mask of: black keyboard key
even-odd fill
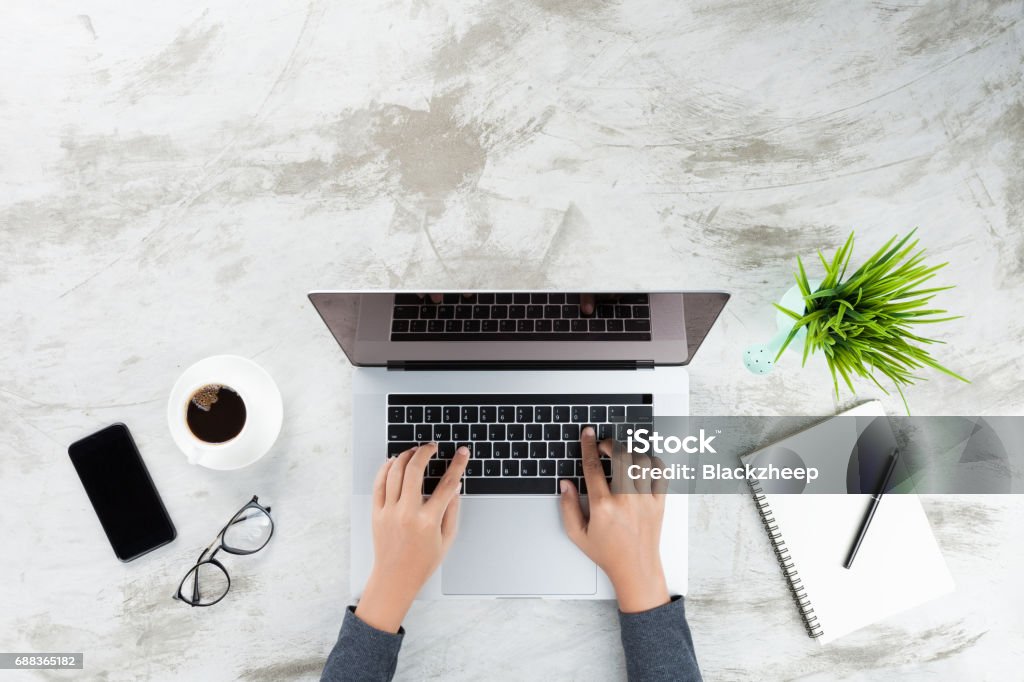
[[[574,459],[578,459],[582,457],[582,453],[581,444],[578,441],[574,442],[566,442],[566,457]]]
[[[451,293],[443,294],[442,302],[445,304],[454,304],[459,302],[460,298],[458,294]]]
[[[560,441],[548,442],[548,459],[561,459],[565,457],[565,443]]]
[[[427,325],[427,329],[428,333],[440,333],[444,332],[444,320],[429,320]]]
[[[492,444],[489,442],[477,442],[473,444],[472,452],[472,456],[479,459],[490,459],[492,456]]]
[[[580,313],[579,306],[577,305],[562,305],[561,317],[568,319],[578,318]]]
[[[590,319],[588,325],[589,331],[594,332],[605,332],[606,330],[605,319]]]
[[[580,426],[577,424],[562,424],[562,441],[573,441],[578,442],[580,438]]]
[[[625,332],[651,332],[650,320],[631,319],[624,321]]]
[[[580,304],[580,294],[576,293],[565,294],[565,304]]]
[[[597,430],[597,440],[614,439],[615,437],[615,425],[606,423],[604,424],[599,424]]]
[[[570,321],[563,319],[559,319],[554,321],[553,326],[553,331],[557,333],[565,333],[570,331]]]
[[[536,476],[538,473],[538,461],[527,460],[520,462],[515,462],[520,465],[520,476]]]
[[[624,322],[620,319],[610,319],[606,321],[607,325],[607,331],[611,333],[620,333],[624,331]]]
[[[582,459],[574,460],[576,464],[575,463],[576,476],[581,478],[585,476],[584,467]]]
[[[539,468],[538,475],[543,476],[556,476],[556,462],[552,460],[542,460],[537,463]]]
[[[551,320],[542,319],[535,321],[535,331],[539,333],[544,332],[551,332],[553,328]]]
[[[424,302],[429,301],[429,297],[422,297],[418,294],[414,293],[396,293],[394,296],[394,305],[419,305]]]
[[[632,317],[631,310],[631,306],[627,305],[615,305],[615,312],[614,317],[624,319]]]
[[[473,317],[473,310],[472,306],[466,305],[457,305],[455,308],[455,318],[459,320],[464,320],[469,319]]]
[[[409,449],[416,447],[417,443],[407,442],[388,442],[387,453],[389,457],[396,456]]]
[[[461,421],[465,423],[473,423],[479,421],[479,409],[475,406],[463,406],[461,410]]]
[[[513,302],[513,293],[495,293],[495,303],[500,304],[509,304]]]
[[[483,466],[482,461],[470,459],[467,463],[465,474],[466,477],[475,476],[482,476]]]
[[[495,477],[501,475],[501,462],[493,460],[488,460],[483,463],[483,475],[486,477]]]
[[[630,423],[617,423],[615,426],[616,431],[615,435],[615,439],[619,441],[626,442],[630,435],[635,425]]]
[[[531,459],[545,459],[547,456],[547,445],[543,442],[531,442],[529,445],[529,454]]]
[[[485,407],[480,407],[479,416],[479,421],[486,423],[495,423],[497,420],[497,408],[492,406],[487,406]]]
[[[571,416],[572,422],[578,423],[582,423],[587,421],[589,417],[589,413],[585,406],[571,406]]]
[[[392,406],[388,408],[388,422],[397,424],[405,422],[405,414],[406,410],[400,406]]]
[[[518,406],[516,409],[516,422],[521,423],[529,423],[533,421],[533,409],[529,406]]]
[[[509,306],[508,313],[508,317],[511,319],[525,319],[526,311],[525,306],[521,305],[513,305]]]
[[[529,333],[534,331],[534,321],[529,319],[521,319],[517,321],[517,325],[516,330],[520,333]]]
[[[421,320],[431,320],[436,318],[437,314],[437,310],[436,306],[423,306],[420,308],[419,315]]]
[[[530,301],[530,295],[523,293],[516,293],[513,295],[514,303],[519,304],[528,304]]]
[[[417,319],[419,316],[419,306],[395,306],[393,309],[393,319],[398,320],[404,320]]]
[[[414,440],[421,443],[430,442],[433,438],[433,425],[422,424],[415,426],[414,432]]]
[[[442,409],[437,406],[432,406],[424,408],[424,414],[423,421],[427,423],[440,423],[442,420]]]
[[[561,438],[562,425],[555,423],[543,424],[543,437],[545,440],[552,441],[560,440]]]
[[[525,439],[528,441],[537,441],[542,439],[543,435],[542,425],[538,424],[525,424]]]
[[[423,478],[423,484],[422,495],[431,495],[436,489],[441,479],[439,478]]]
[[[392,324],[391,331],[394,333],[404,333],[410,331],[410,325],[408,320],[394,320]]]
[[[548,295],[545,293],[532,293],[530,296],[530,302],[534,304],[543,304],[547,303],[548,299]]]
[[[544,317],[550,319],[557,319],[561,317],[561,306],[557,305],[545,305],[544,308]]]
[[[473,318],[480,320],[489,319],[490,315],[490,306],[484,305],[477,305],[472,307],[472,314]]]
[[[447,424],[435,424],[433,427],[433,440],[438,442],[443,441],[451,440],[451,426]]]
[[[614,316],[614,306],[607,304],[601,304],[596,307],[596,316],[599,318],[610,318]]]
[[[610,406],[608,409],[608,421],[615,422],[624,422],[626,418],[625,413],[625,406]]]
[[[490,318],[494,320],[499,320],[508,318],[508,307],[504,305],[498,305],[492,307],[490,311]]]
[[[553,460],[557,462],[557,476],[560,478],[573,477],[575,474],[574,460],[563,459],[561,460]]]
[[[516,332],[516,320],[510,319],[504,319],[499,321],[499,332],[506,333]]]
[[[454,319],[455,314],[455,310],[454,306],[450,305],[439,305],[436,310],[437,310],[437,318],[440,320],[445,320]]]
[[[517,460],[509,460],[501,463],[501,468],[502,476],[511,477],[515,477],[520,475],[520,462]]]
[[[442,459],[452,459],[454,456],[456,448],[456,444],[453,442],[438,442],[438,451],[437,456]]]
[[[416,320],[410,321],[409,326],[410,332],[417,333],[423,333],[427,332],[428,328],[427,320]]]
[[[588,332],[588,320],[584,319],[574,319],[570,321],[570,328],[571,332],[579,333],[580,332]]]
[[[515,408],[511,406],[498,406],[498,423],[507,423],[515,421]]]
[[[474,320],[465,320],[463,323],[463,331],[466,333],[476,333],[481,331],[481,320]]]
[[[562,423],[570,421],[570,410],[568,406],[555,406],[552,411],[552,421],[559,423]]]
[[[533,320],[543,318],[544,316],[544,311],[543,306],[539,305],[531,305],[526,307],[526,317]]]
[[[511,442],[511,456],[515,459],[525,459],[529,457],[529,444],[522,441]]]
[[[650,317],[650,310],[648,306],[634,306],[632,311],[633,317],[640,318],[645,318],[645,319]]]
[[[496,459],[509,459],[511,456],[511,443],[502,441],[493,443],[493,457]]]
[[[607,408],[603,406],[590,406],[590,421],[595,422],[602,422],[607,421]]]
[[[456,423],[460,421],[459,419],[460,409],[456,406],[444,406],[442,409],[442,415],[444,423]]]
[[[490,424],[487,428],[487,439],[493,441],[502,441],[506,440],[506,424]]]
[[[427,476],[432,477],[442,477],[445,473],[447,466],[446,460],[434,458],[428,462],[427,471]]]
[[[488,425],[484,424],[473,424],[469,426],[470,432],[469,439],[476,441],[481,441],[488,440]]]
[[[409,406],[406,410],[406,422],[411,423],[418,423],[424,421],[423,415],[424,413],[423,408],[419,406]]]
[[[457,333],[462,332],[463,328],[462,321],[460,320],[452,319],[445,321],[445,333]]]
[[[538,478],[477,478],[465,481],[465,494],[553,494],[557,492],[557,485],[553,479],[536,477]]]
[[[415,440],[414,435],[414,425],[388,425],[388,442],[403,441],[411,441]]]
[[[493,304],[495,301],[495,295],[492,293],[482,293],[477,295],[477,303],[482,304]]]
[[[559,293],[548,293],[548,300],[550,304],[556,304],[560,305],[566,302],[566,298],[565,294]]]
[[[619,297],[619,302],[625,304],[632,304],[647,305],[649,301],[647,293],[635,293],[633,294],[624,294]]]
[[[534,413],[534,421],[543,423],[552,421],[552,410],[551,406],[536,406]]]
[[[653,418],[653,408],[649,405],[633,405],[627,407],[627,420],[634,422],[650,422]]]
[[[454,424],[451,426],[452,432],[452,439],[461,442],[469,440],[469,426],[465,424]]]
[[[507,424],[507,440],[525,440],[525,425],[521,424]]]

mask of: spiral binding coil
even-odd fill
[[[781,569],[786,580],[791,594],[797,606],[809,637],[816,638],[824,634],[796,569],[767,502],[767,498],[757,479],[751,478],[746,481],[751,490],[763,525],[766,530]]]

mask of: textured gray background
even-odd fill
[[[768,378],[745,373],[740,351],[774,332],[769,303],[789,286],[794,255],[836,246],[856,227],[859,256],[915,224],[934,258],[952,262],[942,279],[959,286],[940,300],[968,318],[933,330],[948,342],[937,356],[974,381],[969,386],[935,375],[908,395],[917,414],[1021,414],[1024,169],[1023,5],[1019,2],[496,2],[120,3],[50,4],[5,2],[0,38],[0,520],[2,531],[0,650],[85,651],[90,677],[272,680],[316,677],[348,601],[349,370],[303,296],[312,287],[705,287],[730,289],[736,296],[691,371],[695,413],[828,414],[838,407],[821,366],[799,370],[794,357]],[[689,617],[707,679],[1006,679],[1024,666],[1024,639],[1019,622],[1022,504],[1016,497],[940,497],[925,502],[959,589],[952,597],[862,631],[822,650],[803,635],[749,500],[722,496],[692,500]],[[403,679],[620,679],[624,673],[612,603],[464,602],[414,606],[399,670]],[[271,454],[243,472],[220,473],[189,467],[173,447],[162,414],[174,378],[192,361],[221,351],[251,356],[276,376],[286,400],[285,430]],[[176,543],[127,566],[114,561],[65,455],[67,443],[116,419],[131,426],[180,532]],[[254,491],[274,506],[279,531],[267,552],[230,561],[236,585],[229,598],[214,609],[189,609],[170,600],[175,582],[210,536]],[[862,383],[859,399],[880,395]]]

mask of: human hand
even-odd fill
[[[576,486],[569,480],[560,481],[562,520],[569,538],[607,574],[615,589],[620,609],[627,614],[645,611],[670,602],[660,556],[660,535],[665,503],[664,496],[666,487],[663,480],[655,481],[656,489],[652,489],[650,479],[631,480],[626,473],[629,464],[651,467],[653,461],[645,455],[631,455],[621,444],[611,440],[602,441],[599,448],[612,459],[612,486],[610,490],[601,464],[593,427],[586,427],[581,435],[582,457],[589,502],[589,518],[585,518]],[[654,460],[653,466],[662,466]]]
[[[469,458],[467,447],[459,447],[444,476],[429,499],[424,499],[421,492],[425,469],[429,460],[437,451],[437,443],[428,443],[388,459],[381,467],[374,482],[372,519],[375,554],[373,568],[362,597],[355,612],[362,621],[379,630],[397,632],[415,596],[440,564],[455,537],[462,476]]]

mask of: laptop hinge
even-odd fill
[[[606,361],[462,361],[458,362],[446,361],[388,361],[387,370],[406,371],[463,371],[538,370],[626,370],[653,369],[655,365],[653,360],[634,361],[630,360],[610,360]]]

